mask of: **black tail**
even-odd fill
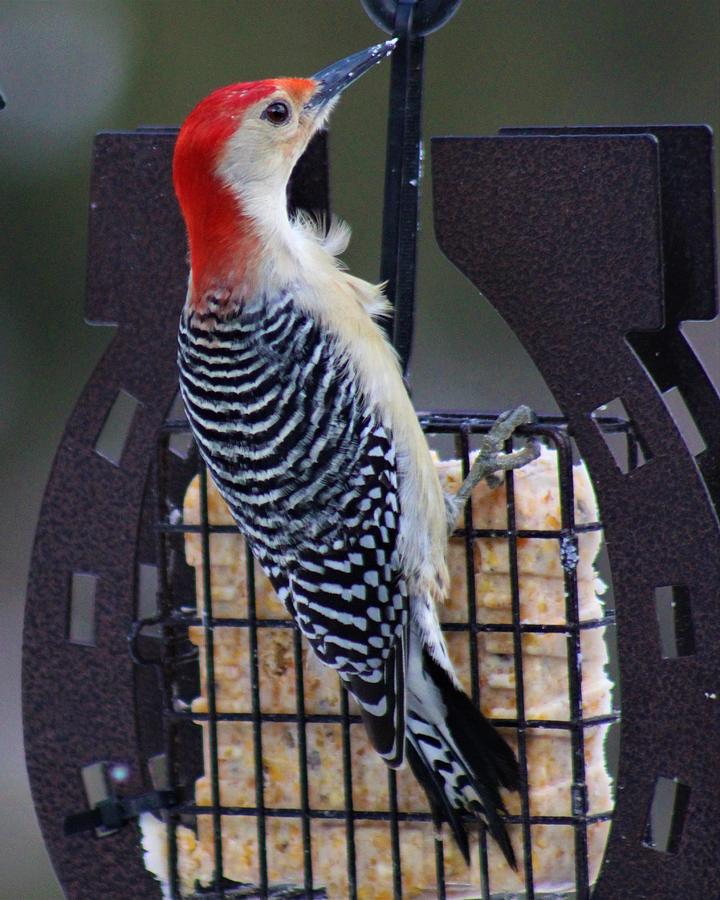
[[[406,701],[405,678],[405,640],[401,637],[395,643],[386,660],[383,680],[370,683],[355,675],[344,678],[348,689],[357,699],[368,736],[374,748],[391,768],[397,768],[403,763],[405,748],[405,705]]]
[[[516,859],[505,825],[500,816],[506,810],[499,793],[499,786],[516,791],[519,786],[519,768],[514,753],[502,737],[475,707],[467,696],[453,684],[447,672],[423,650],[423,685],[410,685],[407,719],[408,741],[407,755],[412,771],[427,794],[434,820],[437,826],[446,820],[465,859],[469,864],[469,845],[462,818],[469,813],[480,817],[501,849],[509,865],[516,870]]]

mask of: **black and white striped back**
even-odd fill
[[[180,386],[188,418],[202,456],[240,528],[286,604],[321,659],[338,670],[363,707],[371,739],[386,759],[396,762],[402,757],[404,738],[404,632],[407,620],[407,591],[397,550],[400,511],[395,453],[392,437],[366,401],[353,368],[325,328],[297,305],[289,291],[274,297],[260,297],[229,319],[182,314],[179,335]]]
[[[287,292],[273,302],[262,299],[231,320],[215,320],[210,331],[183,318],[179,329],[181,389],[188,416],[202,454],[241,527],[253,545],[271,552],[277,564],[287,565],[299,543],[321,549],[339,523],[338,514],[351,498],[342,496],[351,486],[345,474],[354,469],[375,424],[366,414],[354,380],[318,324],[298,310]]]

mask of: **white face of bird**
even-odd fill
[[[239,116],[239,125],[226,141],[217,158],[216,172],[223,182],[246,203],[254,196],[274,192],[282,197],[285,186],[295,165],[314,133],[322,128],[338,98],[333,98],[321,106],[308,108],[307,104],[318,90],[317,82],[310,79],[285,79],[277,81],[275,89],[262,99],[246,107]]]
[[[238,196],[248,184],[275,187],[289,178],[292,168],[315,132],[323,126],[342,91],[393,51],[396,41],[392,40],[347,57],[325,68],[310,78],[280,78],[234,84],[217,90],[200,102],[189,115],[179,134],[174,157],[174,177],[176,190],[187,222],[206,202],[210,179],[215,179]]]
[[[323,127],[343,91],[363,74],[391,53],[397,42],[393,40],[349,56],[327,67],[308,79],[280,79],[265,84],[275,85],[275,90],[256,102],[245,107],[238,128],[229,139],[218,163],[218,170],[225,183],[238,189],[252,182],[275,183],[279,181],[285,183],[313,134]]]
[[[324,125],[342,90],[390,53],[396,44],[390,41],[341,60],[309,78],[282,78],[235,84],[215,91],[195,107],[180,130],[173,160],[174,185],[186,223],[192,268],[190,288],[191,302],[198,310],[204,307],[204,295],[241,297],[257,287],[256,270],[264,249],[280,234],[288,235],[289,226],[286,205],[286,187],[290,174],[313,134]]]

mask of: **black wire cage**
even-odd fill
[[[436,236],[442,249],[504,316],[530,353],[564,414],[522,429],[556,450],[562,516],[557,528],[540,532],[516,527],[513,475],[507,477],[505,522],[491,533],[475,526],[470,506],[456,537],[464,542],[468,609],[464,620],[445,626],[467,642],[473,700],[481,699],[476,645],[488,633],[510,634],[515,668],[515,715],[495,723],[515,733],[524,782],[527,789],[527,739],[538,728],[565,730],[572,750],[571,803],[568,816],[533,816],[526,788],[512,822],[522,830],[524,895],[533,898],[533,827],[541,823],[573,830],[575,897],[602,900],[718,896],[720,777],[716,766],[720,573],[720,400],[681,330],[682,321],[716,315],[710,133],[702,126],[628,128],[508,130],[490,138],[435,138],[431,155]],[[210,821],[214,844],[212,877],[202,896],[324,896],[313,869],[314,823],[333,819],[343,831],[347,897],[363,896],[355,845],[357,822],[374,819],[390,832],[392,896],[403,897],[402,826],[407,822],[429,823],[429,814],[404,810],[390,771],[385,809],[368,812],[353,803],[352,730],[357,721],[344,696],[325,720],[341,729],[342,805],[332,809],[310,803],[307,734],[319,714],[305,710],[300,635],[292,630],[296,710],[270,713],[261,704],[257,651],[265,629],[289,629],[289,621],[261,618],[254,608],[254,566],[247,560],[248,615],[232,620],[214,613],[209,562],[212,537],[228,528],[209,521],[206,476],[201,469],[201,519],[196,526],[178,519],[183,493],[199,468],[176,409],[175,331],[186,283],[184,234],[169,182],[174,129],[146,129],[97,137],[92,181],[87,316],[93,323],[118,325],[117,333],[69,420],[44,499],[30,573],[23,656],[23,692],[28,766],[38,817],[59,878],[70,898],[159,897],[160,887],[143,866],[136,829],[121,827],[142,810],[156,810],[168,825],[168,881],[171,897],[179,896],[177,830]],[[622,707],[616,801],[605,858],[593,888],[588,867],[587,830],[611,816],[610,809],[589,812],[583,744],[589,729],[608,727],[617,713],[589,716],[583,705],[580,650],[583,634],[596,629],[616,630]],[[572,464],[578,454],[586,463],[599,497],[616,608],[586,621],[579,616],[576,564],[578,540],[601,523],[575,521]],[[537,722],[525,714],[522,642],[525,635],[558,634],[567,647],[568,717]],[[566,607],[562,625],[521,620],[517,560],[519,541],[555,541],[563,567]],[[478,620],[472,568],[473,543],[489,536],[508,542],[512,621],[496,626]],[[248,712],[225,713],[215,698],[213,638],[222,626],[248,635],[252,703]],[[222,806],[218,779],[217,730],[233,718],[251,726],[255,793],[244,805]],[[272,808],[263,794],[263,724],[283,720],[296,732],[299,790],[295,807]],[[222,819],[250,818],[257,833],[257,880],[242,886],[224,877]],[[493,421],[489,415],[432,411],[419,416],[428,436],[441,438],[467,469],[473,443]],[[281,817],[298,823],[303,863],[298,883],[280,886],[270,878],[266,850],[267,824]],[[308,210],[329,210],[326,143],[323,137],[312,144],[293,175],[290,204]],[[398,309],[409,311],[402,278],[413,250],[387,219],[398,248],[389,281]],[[181,545],[190,532],[202,542],[204,583],[199,605]],[[704,445],[693,449],[669,409],[669,395],[682,398]],[[203,632],[207,712],[187,708],[203,680],[189,628]],[[485,837],[479,834],[477,897],[493,896]],[[443,845],[436,842],[433,896],[447,896]],[[205,768],[211,802],[198,804],[191,787]],[[656,815],[663,791],[669,791],[664,831]],[[421,64],[419,36],[404,60]],[[205,767],[198,721],[204,721],[208,738]],[[407,359],[408,334],[394,334]]]
[[[202,752],[198,744],[197,723],[203,720],[207,731],[211,803],[198,804],[190,794],[166,813],[168,828],[169,889],[172,897],[180,897],[176,826],[201,816],[212,819],[213,849],[213,881],[196,896],[328,897],[313,872],[313,820],[339,820],[345,827],[344,879],[343,891],[353,899],[370,871],[359,871],[355,842],[357,822],[385,823],[392,855],[392,883],[376,886],[381,895],[403,897],[403,868],[400,833],[401,822],[431,822],[430,813],[402,811],[394,772],[388,771],[387,809],[357,809],[353,796],[351,725],[361,723],[360,716],[349,713],[347,695],[342,691],[338,712],[309,712],[306,707],[300,634],[289,619],[260,617],[256,611],[254,562],[246,550],[247,617],[214,615],[211,584],[211,535],[234,533],[233,525],[211,524],[208,509],[208,483],[204,468],[200,468],[200,524],[183,522],[180,512],[190,476],[197,468],[197,454],[178,458],[179,438],[188,434],[187,421],[168,421],[161,431],[157,460],[159,613],[136,622],[130,643],[136,664],[158,668],[162,675],[163,733],[155,736],[160,751],[154,758],[156,789],[170,791],[177,800],[203,771]],[[495,720],[496,725],[516,730],[523,786],[519,815],[509,816],[508,823],[522,825],[522,874],[527,898],[539,896],[534,889],[532,826],[539,824],[573,828],[575,859],[574,887],[579,897],[590,895],[587,825],[610,819],[611,810],[589,813],[585,772],[584,738],[587,730],[617,721],[617,713],[591,716],[582,713],[581,633],[614,625],[612,609],[601,618],[581,619],[577,586],[578,536],[601,529],[600,521],[575,522],[572,441],[562,420],[548,418],[524,429],[522,433],[540,440],[555,451],[561,515],[558,529],[523,529],[516,524],[513,474],[508,475],[506,491],[506,528],[476,528],[470,503],[455,537],[463,540],[468,604],[464,620],[445,624],[445,631],[464,634],[469,644],[471,693],[476,703],[479,697],[478,638],[481,633],[506,633],[513,637],[517,718]],[[569,716],[559,719],[533,719],[525,716],[522,639],[528,634],[558,634],[566,640]],[[531,815],[525,738],[528,732],[548,729],[568,732],[572,762],[572,796],[567,815]],[[554,541],[563,567],[566,614],[563,624],[544,624],[521,620],[518,541]],[[474,544],[483,537],[508,541],[513,623],[483,624],[477,620],[474,575]],[[292,629],[296,707],[295,713],[265,711],[260,701],[259,630]],[[310,800],[306,727],[318,723],[335,723],[341,728],[343,800],[335,809],[317,807]],[[265,800],[264,726],[273,721],[292,724],[298,756],[300,806],[273,808]],[[245,765],[254,767],[255,801],[237,807],[222,803],[217,727],[223,722],[252,723],[252,755]],[[242,629],[248,633],[246,661],[250,677],[251,711],[221,712],[216,690],[214,639],[217,629]],[[255,820],[258,880],[241,886],[224,877],[222,817],[245,816]],[[280,817],[296,820],[302,846],[301,883],[293,886],[271,882],[265,841],[268,821]],[[419,418],[429,438],[441,436],[452,441],[455,454],[468,471],[472,441],[489,430],[494,417],[463,413],[422,413]],[[188,583],[182,543],[188,533],[201,536],[203,592],[197,607],[187,607],[194,588]],[[197,651],[188,641],[188,628],[203,628],[207,713],[190,708],[199,691]],[[628,464],[633,464],[639,449],[626,422],[607,418],[598,423],[607,432],[621,436]],[[495,895],[488,864],[487,840],[484,833],[478,843],[478,898]],[[438,897],[446,897],[443,842],[435,841],[435,878],[426,888]],[[151,636],[159,626],[163,634]]]

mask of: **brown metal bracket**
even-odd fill
[[[624,134],[650,134],[656,139],[658,150],[663,259],[664,325],[660,331],[628,332],[628,340],[661,392],[675,387],[680,391],[706,444],[706,449],[697,456],[697,462],[716,509],[720,509],[720,400],[710,378],[691,348],[681,329],[683,321],[708,321],[717,315],[716,267],[713,178],[713,134],[707,125],[654,126],[537,128],[504,128],[500,134],[570,136],[575,135],[606,136]]]
[[[707,385],[689,386],[699,365],[688,348],[677,349],[680,321],[713,315],[712,246],[708,252],[707,132],[618,133],[505,135],[493,138],[436,140],[433,153],[436,229],[443,250],[498,308],[534,358],[564,413],[592,474],[602,506],[616,592],[623,714],[617,809],[606,860],[593,896],[602,900],[684,897],[703,899],[716,895],[720,773],[715,761],[718,743],[720,536],[711,497],[717,492],[718,401]],[[23,654],[23,693],[28,770],[41,826],[62,886],[71,898],[159,897],[159,887],[143,867],[136,834],[125,828],[106,840],[63,833],[62,817],[86,806],[79,767],[107,758],[124,762],[127,796],[141,795],[149,787],[144,764],[154,740],[152,667],[134,667],[126,644],[131,625],[138,617],[138,565],[154,563],[151,475],[159,433],[176,393],[175,336],[186,276],[184,233],[169,179],[174,130],[146,129],[97,137],[92,188],[87,319],[117,326],[116,335],[69,419],[46,492],[31,565]],[[656,775],[677,778],[687,789],[683,828],[669,854],[647,847],[646,822]],[[591,414],[613,398],[623,399],[647,460],[624,475],[619,471]],[[677,658],[663,660],[654,609],[655,590],[676,587],[690,626]],[[292,204],[328,211],[326,154],[323,142],[314,144],[294,180]],[[705,438],[707,449],[695,464],[659,395],[672,380],[681,387]],[[127,435],[115,454],[103,454],[99,439],[119,405],[130,410]],[[73,626],[74,601],[92,612],[82,628]],[[151,639],[136,633],[137,650]]]
[[[707,231],[697,235],[676,202],[690,180],[696,197],[705,184],[701,207],[708,225],[707,155],[686,172],[678,146],[688,134],[628,134],[626,128],[619,134],[512,134],[483,138],[435,138],[432,152],[436,236],[445,254],[483,293],[505,318],[534,360],[558,402],[591,473],[600,500],[616,596],[618,645],[622,695],[622,731],[616,807],[606,859],[593,895],[596,899],[693,897],[699,900],[718,894],[717,856],[720,851],[720,771],[715,763],[719,734],[716,694],[720,681],[720,531],[709,488],[675,425],[650,374],[661,369],[643,364],[655,333],[665,334],[664,293],[669,297],[667,322],[715,313],[712,292],[683,305],[678,298],[693,296],[672,247],[685,246],[688,259],[704,259],[691,272],[708,272]],[[675,778],[689,789],[684,827],[674,853],[660,853],[644,844],[645,825],[657,775]],[[617,467],[592,416],[615,397],[623,400],[648,461],[624,475]],[[670,585],[683,592],[694,639],[688,654],[664,660],[655,618],[655,590]],[[718,453],[717,434],[713,426],[704,430],[710,457]],[[717,418],[717,397],[702,391]]]
[[[91,323],[117,326],[117,333],[84,390],[68,422],[45,493],[31,562],[23,646],[23,707],[27,762],[34,802],[51,859],[67,896],[76,900],[159,898],[160,888],[144,867],[136,830],[125,828],[103,841],[86,834],[64,835],[63,817],[87,806],[80,771],[84,765],[109,758],[123,761],[128,773],[122,789],[130,797],[149,790],[138,722],[146,722],[159,707],[143,700],[136,706],[136,684],[126,636],[138,614],[136,599],[139,563],[154,562],[154,538],[144,499],[154,486],[149,481],[158,435],[177,391],[176,332],[187,279],[185,237],[171,182],[171,162],[176,130],[144,128],[136,132],[99,134],[94,145],[91,192],[86,317]],[[313,142],[295,172],[290,203],[310,210],[328,212],[326,137]],[[127,434],[114,462],[97,452],[96,443],[121,391],[136,403]],[[79,637],[72,629],[73,589],[76,575],[94,575],[90,622]]]

